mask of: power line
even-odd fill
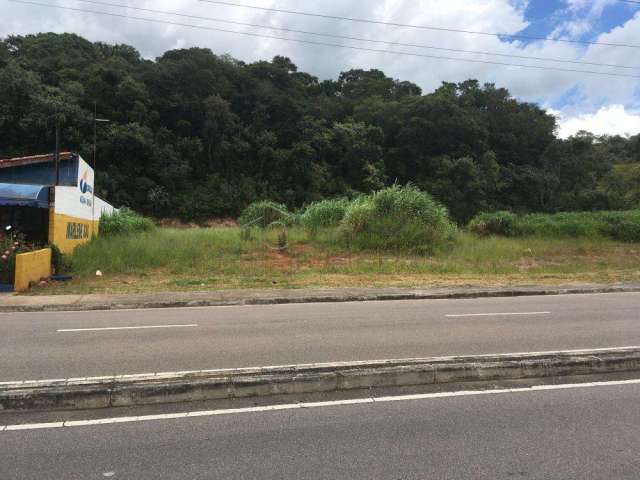
[[[377,40],[360,37],[315,32],[311,31],[242,22],[212,17],[185,14],[177,12],[131,6],[126,4],[120,4],[95,0],[76,0],[77,2],[112,7],[129,9],[157,14],[161,14],[193,19],[203,20],[220,23],[238,25],[256,28],[282,31],[290,33],[296,33],[323,37],[357,41],[380,44],[460,53],[522,59],[540,61],[615,68],[640,70],[640,66],[631,66],[552,58],[491,52],[483,51],[449,48],[420,44],[416,44],[382,40]]]
[[[615,77],[640,79],[640,75],[632,75],[617,73],[563,68],[557,67],[511,63],[474,59],[464,59],[452,57],[422,54],[410,52],[379,49],[308,40],[296,39],[284,37],[223,29],[219,28],[175,22],[164,20],[147,18],[115,13],[91,10],[65,6],[49,4],[24,0],[7,0],[16,3],[46,7],[92,14],[109,16],[118,18],[129,19],[190,28],[254,37],[272,39],[311,45],[334,47],[354,50],[424,58],[442,60],[523,68],[595,75]]]
[[[563,39],[547,37],[531,36],[527,35],[498,33],[477,31],[412,24],[406,24],[359,18],[331,15],[300,11],[272,8],[214,0],[198,0],[198,1],[207,3],[258,10],[320,18],[381,25],[408,28],[450,32],[510,38],[517,39],[535,40],[592,45],[600,45],[616,47],[636,48],[640,48],[640,45],[624,44],[579,40]]]

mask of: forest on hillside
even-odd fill
[[[61,124],[62,148],[80,152],[89,162],[92,157],[94,102],[99,116],[112,121],[98,126],[97,193],[113,203],[158,217],[177,217],[188,220],[235,216],[254,199],[271,199],[294,208],[325,198],[351,197],[389,185],[412,183],[446,205],[457,222],[465,222],[480,211],[546,212],[637,208],[640,203],[640,137],[599,137],[583,132],[566,140],[556,138],[556,120],[537,105],[516,100],[506,89],[472,80],[456,84],[444,83],[435,92],[425,93],[414,83],[392,79],[379,70],[349,70],[334,80],[321,80],[299,70],[289,58],[278,56],[269,61],[247,63],[201,48],[170,50],[154,61],[145,60],[133,46],[92,43],[76,35],[49,33],[0,39],[0,158],[49,152],[54,149],[54,125]]]

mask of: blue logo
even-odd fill
[[[79,185],[80,190],[82,194],[91,193],[93,192],[92,188],[87,181],[87,179],[88,171],[86,171],[80,180]]]

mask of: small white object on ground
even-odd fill
[[[98,277],[102,277],[103,275],[103,273],[99,270],[96,271],[96,276]]]

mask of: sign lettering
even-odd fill
[[[89,230],[88,225],[85,224],[69,222],[67,225],[67,232],[66,238],[72,240],[89,239]]]

